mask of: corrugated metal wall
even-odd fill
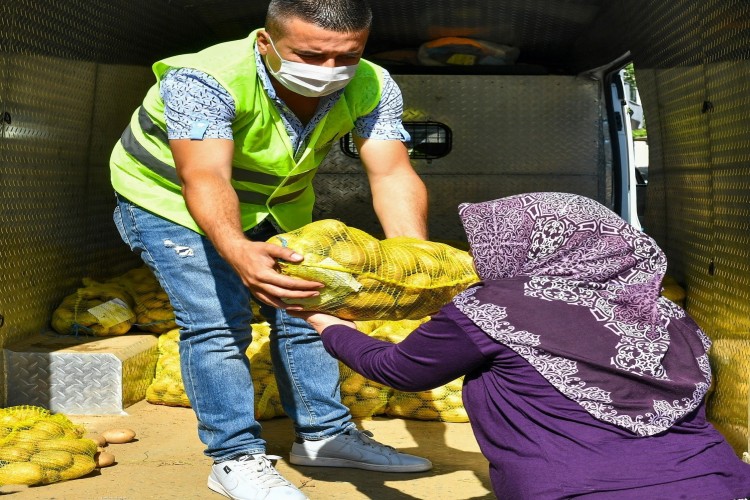
[[[142,1],[116,3],[17,0],[0,3],[0,137],[0,316],[0,347],[46,329],[52,312],[63,296],[76,290],[82,277],[108,278],[135,265],[136,260],[120,240],[111,218],[115,198],[109,184],[108,159],[112,147],[153,78],[145,63],[155,52],[172,50],[189,40],[187,31],[168,29],[163,16],[176,12],[174,7]]]
[[[428,187],[430,199],[429,227],[431,238],[466,241],[457,213],[458,203],[485,201],[523,192],[540,191],[563,191],[577,193],[610,203],[605,172],[610,168],[603,152],[604,136],[602,117],[604,112],[599,81],[569,76],[394,75],[404,95],[405,108],[404,119],[408,121],[435,121],[445,124],[452,130],[453,150],[448,156],[430,161],[414,160],[414,166]],[[366,179],[359,161],[348,157],[334,148],[316,176],[317,203],[316,218],[336,217],[373,234],[381,233],[373,211]]]

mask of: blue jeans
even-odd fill
[[[151,269],[170,299],[180,331],[181,370],[186,393],[197,416],[199,437],[206,446],[205,454],[218,462],[244,454],[265,452],[265,441],[260,437],[261,426],[254,417],[254,395],[249,362],[245,353],[251,341],[253,319],[250,302],[252,296],[239,277],[218,253],[208,238],[145,210],[118,195],[114,216],[115,223],[124,241]],[[353,427],[348,409],[340,402],[338,362],[325,351],[319,336],[306,322],[268,305],[261,304],[261,312],[271,325],[271,356],[283,408],[294,423],[297,436],[315,440],[339,434]],[[245,233],[253,241],[265,241],[277,232],[272,224],[264,222]]]

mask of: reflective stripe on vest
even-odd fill
[[[121,136],[121,142],[124,149],[151,171],[177,185],[182,185],[174,167],[158,159],[136,139],[129,124]],[[269,174],[247,170],[233,166],[232,171],[232,179],[239,182],[250,182],[276,188],[287,186],[311,176],[315,171],[309,171],[286,178]],[[268,196],[258,192],[239,189],[234,189],[240,202],[249,204],[273,206],[277,204],[289,202],[301,196],[308,187],[307,182],[303,188],[281,196],[268,200]],[[165,131],[158,127],[151,119],[145,109],[141,106],[138,111],[138,121],[143,133],[150,136],[159,142],[168,144],[168,137]]]

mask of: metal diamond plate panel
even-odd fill
[[[128,406],[144,398],[146,390],[153,378],[158,355],[156,336],[147,335],[130,335],[130,336],[95,340],[53,336],[43,336],[36,340],[29,341],[4,349],[8,405],[33,405],[68,414],[120,414]]]
[[[22,356],[10,354],[6,358],[6,368],[9,374],[7,403],[9,406],[27,404],[48,408],[52,411],[73,414],[102,414],[121,413],[123,408],[121,365],[116,357],[111,355],[93,357],[70,354],[60,354],[53,356],[37,353]]]
[[[721,299],[716,301],[713,334],[717,337],[737,337],[750,338],[750,250],[750,177],[747,172],[750,161],[750,143],[746,134],[750,127],[750,63],[746,61],[709,63],[706,69],[708,92],[713,108],[708,117],[711,136],[711,154],[712,166],[714,222],[715,294]]]
[[[139,60],[147,52],[169,47],[177,32],[157,29],[169,8],[160,10],[153,2],[114,3],[74,1],[68,2],[20,0],[0,3],[0,97],[2,121],[0,127],[0,175],[4,191],[0,201],[0,313],[4,318],[0,331],[0,348],[45,329],[52,311],[63,297],[75,289],[83,276],[110,277],[135,265],[136,259],[119,239],[110,217],[114,206],[107,165],[109,152],[152,78],[146,67],[106,65],[100,61]],[[139,31],[125,24],[140,17]],[[155,24],[149,30],[148,19]]]
[[[184,2],[173,2],[169,0],[141,0],[119,1],[95,0],[14,0],[5,4],[0,24],[9,51],[16,53],[44,55],[70,60],[82,60],[107,63],[120,63],[149,65],[155,60],[165,56],[201,48],[200,34],[214,36],[214,32],[194,16],[189,15],[184,9]]]
[[[649,133],[650,155],[647,226],[667,252],[671,272],[687,286],[687,310],[716,342],[710,356],[716,384],[708,405],[708,415],[739,452],[747,450],[748,426],[748,372],[745,360],[750,357],[750,236],[750,184],[747,167],[750,162],[750,142],[746,139],[750,125],[750,66],[750,3],[735,0],[699,2],[684,0],[677,2],[637,1],[637,9],[621,10],[633,34],[633,55]]]
[[[524,192],[544,190],[562,190],[586,195],[607,203],[606,187],[602,181],[607,167],[602,148],[601,105],[599,84],[591,80],[562,76],[448,76],[396,75],[396,79],[402,89],[405,104],[404,119],[414,121],[426,120],[442,122],[453,131],[453,150],[447,157],[429,161],[420,160],[412,162],[428,187],[430,195],[430,233],[433,238],[456,239],[464,235],[456,214],[458,203],[468,201],[482,201]],[[335,147],[322,166],[316,179],[317,197],[316,218],[335,217],[374,234],[382,232],[373,213],[368,186],[359,161],[345,156]]]
[[[714,200],[714,255],[716,272],[714,277],[715,315],[711,335],[726,350],[712,352],[712,364],[717,382],[715,391],[709,403],[708,415],[730,441],[738,452],[748,450],[748,379],[750,352],[750,241],[750,176],[747,169],[750,164],[750,142],[747,137],[750,124],[750,3],[737,1],[723,2],[715,0],[707,3],[704,9],[705,23],[707,101],[712,103],[708,117],[711,142],[710,147]]]

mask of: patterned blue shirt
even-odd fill
[[[165,117],[169,139],[180,139],[195,138],[196,122],[202,122],[199,138],[212,138],[233,139],[231,125],[235,117],[235,104],[233,98],[221,84],[208,74],[191,68],[180,68],[167,71],[161,83],[160,92],[165,105]],[[402,126],[403,101],[400,89],[389,74],[385,71],[381,100],[372,112],[356,120],[353,132],[362,138],[371,139],[409,141],[409,135]],[[258,75],[264,89],[277,108],[296,152],[300,154],[310,133],[341,96],[343,89],[321,98],[316,113],[307,125],[303,124],[277,95],[256,46],[255,55]]]

